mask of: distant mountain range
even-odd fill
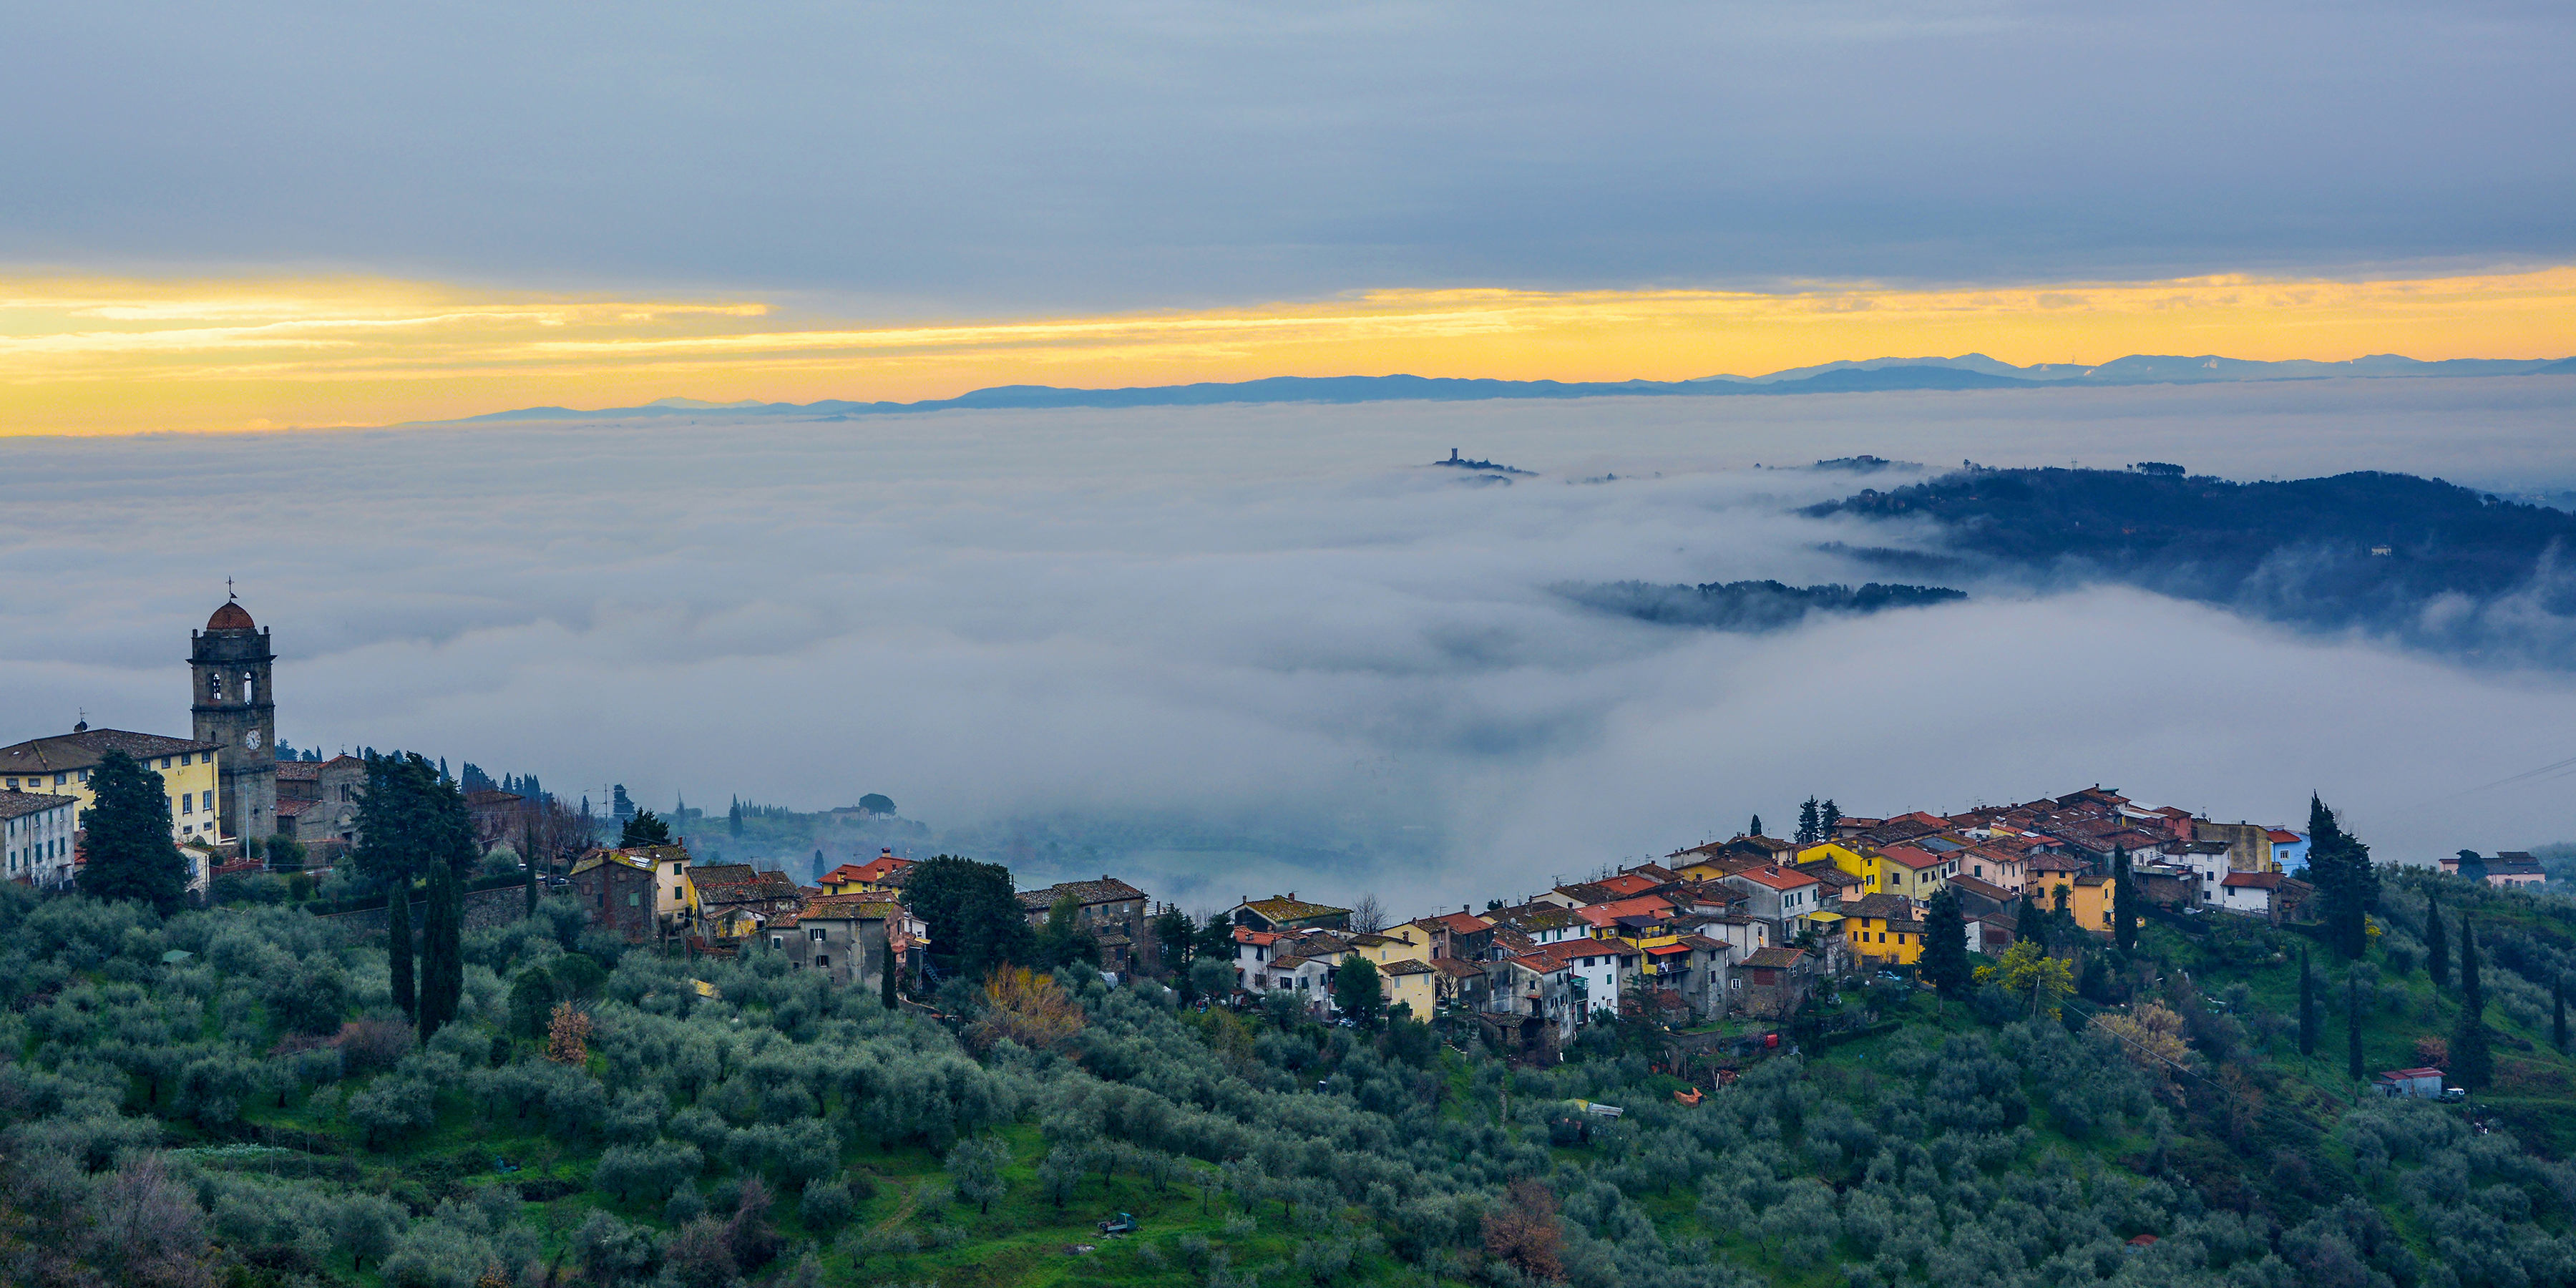
[[[484,414],[449,423],[685,416],[720,414],[832,420],[874,415],[972,409],[1113,408],[1234,404],[1585,398],[1609,396],[1706,396],[1991,389],[2361,378],[2447,377],[2576,374],[2576,359],[2420,361],[2388,354],[2343,362],[2238,360],[2225,358],[2134,355],[2097,365],[2048,364],[2020,367],[1973,353],[1953,358],[1882,358],[1791,369],[1754,377],[1721,375],[1678,381],[1575,382],[1437,378],[1411,376],[1279,377],[1240,382],[1106,389],[1016,385],[977,390],[955,398],[902,402],[819,401],[805,404],[745,400],[726,404],[671,397],[637,407],[582,409],[536,407]]]

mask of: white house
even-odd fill
[[[2279,872],[2233,872],[2226,875],[2219,884],[2220,897],[2214,905],[2226,911],[2248,915],[2270,917],[2276,896],[2285,878]]]
[[[5,854],[5,878],[43,888],[60,887],[72,879],[78,798],[17,790],[0,791],[0,854]]]
[[[2167,841],[2160,848],[2161,861],[2169,866],[2188,869],[2197,888],[2197,901],[2204,906],[2224,906],[2223,884],[2231,874],[2229,847],[2224,842]],[[2267,901],[2263,910],[2269,910]]]

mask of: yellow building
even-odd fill
[[[77,798],[84,813],[95,803],[90,783],[93,772],[109,751],[120,750],[134,757],[146,769],[160,775],[170,806],[173,841],[217,843],[226,834],[218,810],[217,743],[114,730],[91,730],[83,723],[70,734],[35,739],[0,749],[0,790],[38,791]]]
[[[2113,886],[2107,877],[2099,875],[2083,875],[2074,877],[2069,888],[2068,912],[2078,927],[2106,936],[2114,935]]]
[[[1886,881],[1890,864],[1878,850],[1864,845],[1849,845],[1839,842],[1824,842],[1799,851],[1796,857],[1797,864],[1825,862],[1862,881],[1861,894],[1889,893]]]
[[[1413,1019],[1427,1021],[1436,1013],[1438,972],[1426,960],[1408,957],[1394,959],[1379,966],[1386,1008],[1391,1011],[1398,1003],[1408,1006]]]
[[[1418,927],[1400,926],[1383,933],[1336,933],[1335,937],[1349,943],[1354,951],[1383,969],[1399,961],[1416,961],[1428,965],[1432,957],[1432,948],[1429,935]]]
[[[1911,902],[1895,895],[1873,894],[1843,904],[1840,930],[1852,962],[1868,966],[1912,966],[1921,956],[1924,927]]]
[[[657,925],[668,928],[695,923],[700,910],[699,897],[689,874],[690,860],[687,850],[680,845],[661,845],[602,851],[579,860],[572,869],[575,875],[610,861],[652,876],[654,892],[654,916]]]

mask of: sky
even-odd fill
[[[2566,357],[2576,237],[2564,143],[2576,17],[2565,5],[1842,3],[1807,4],[1219,3],[337,6],[269,1],[222,7],[109,1],[12,15],[19,61],[1,87],[0,174],[0,434],[387,424],[540,404],[623,406],[658,398],[916,398],[1016,382],[1107,384],[1392,372],[1558,379],[1672,378],[1917,352],[2079,363],[2144,352],[2270,357]]]
[[[1936,464],[2172,461],[2240,478],[2398,468],[2515,493],[2576,487],[2569,377],[1562,403],[955,413],[854,422],[451,423],[511,407],[941,397],[1000,384],[1127,386],[1304,374],[1676,380],[1901,355],[2094,364],[2135,352],[2249,358],[2562,358],[2576,353],[2575,9],[2550,3],[1667,3],[437,4],[100,2],[11,12],[0,163],[0,716],[13,726],[181,726],[179,648],[231,576],[281,643],[282,735],[297,744],[411,746],[548,781],[827,807],[879,790],[942,826],[1181,817],[1284,844],[1223,863],[1137,858],[1171,893],[1212,898],[1221,879],[1425,900],[1660,853],[1827,793],[1856,814],[2021,797],[2107,780],[2145,799],[2277,822],[2322,789],[2393,856],[2576,838],[2555,787],[2478,785],[2574,754],[2568,676],[2284,630],[2126,590],[1973,588],[1968,603],[1748,638],[1589,617],[1547,589],[1561,580],[1860,579],[1817,545],[1847,535],[1785,512],[1833,485],[1777,466],[1863,452]],[[1454,447],[1540,472],[1500,488],[1420,467]]]
[[[2317,789],[2389,860],[2576,840],[2563,781],[2482,786],[2575,755],[2576,676],[2406,652],[2363,636],[2310,636],[2130,590],[1972,587],[1969,602],[1746,638],[1594,616],[1549,591],[1563,581],[1865,580],[1869,572],[1815,547],[1890,536],[1788,511],[1888,480],[1778,467],[1861,453],[1939,464],[2169,461],[2241,478],[2382,467],[2461,479],[2576,480],[2576,443],[2553,385],[2507,378],[1752,398],[972,412],[749,427],[725,419],[0,441],[0,707],[18,727],[185,729],[185,639],[222,600],[227,575],[278,647],[279,737],[299,747],[401,746],[591,794],[623,782],[648,806],[747,799],[817,810],[883,791],[910,817],[996,842],[1024,823],[1049,835],[1135,834],[1139,821],[1246,839],[1242,857],[1103,854],[1103,869],[1024,865],[1023,884],[1116,870],[1193,908],[1276,889],[1337,898],[1374,890],[1401,911],[1529,893],[1550,880],[1732,834],[1757,812],[1778,828],[1811,791],[1862,815],[2025,799],[2099,783],[2231,821],[2297,822]],[[1499,487],[1426,465],[1456,448],[1539,472]]]

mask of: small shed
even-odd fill
[[[2384,1072],[2376,1080],[2376,1084],[2387,1096],[2438,1099],[2442,1090],[2443,1070],[2426,1067]]]

